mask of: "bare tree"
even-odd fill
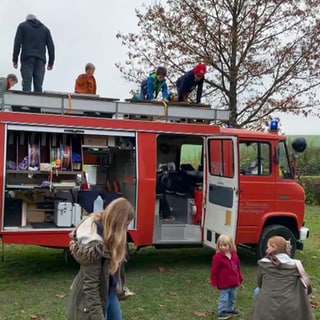
[[[319,115],[319,97],[316,91],[320,83],[319,53],[320,41],[320,0],[169,0],[157,1],[143,7],[144,12],[136,10],[140,33],[118,34],[117,36],[128,49],[128,58],[125,64],[115,64],[128,81],[139,81],[157,66],[162,65],[168,66],[169,80],[173,88],[177,77],[198,63],[204,63],[209,67],[206,77],[205,94],[207,101],[215,107],[231,109],[229,124],[236,127],[262,128],[276,111],[306,116],[311,113]]]

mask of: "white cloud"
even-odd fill
[[[46,1],[40,0],[1,0],[0,20],[3,27],[0,42],[1,51],[0,62],[1,77],[9,73],[16,73],[20,82],[14,89],[21,89],[21,78],[19,70],[14,69],[12,65],[12,54],[14,37],[18,24],[24,21],[27,14],[32,13],[50,29],[55,44],[56,54],[54,69],[46,72],[44,83],[44,90],[68,92],[73,92],[75,79],[79,74],[84,72],[84,67],[87,62],[93,62],[96,67],[97,92],[100,96],[120,98],[128,98],[130,89],[135,88],[135,84],[126,82],[115,66],[115,62],[124,61],[126,57],[126,48],[121,46],[121,41],[115,38],[118,31],[125,32],[138,31],[135,8],[140,8],[143,2],[138,0],[119,0],[115,1],[95,0],[67,0]]]
[[[317,117],[311,116],[307,117],[290,115],[285,115],[281,114],[280,116],[281,120],[281,132],[287,135],[292,135],[296,134],[305,135],[320,135],[320,119]]]

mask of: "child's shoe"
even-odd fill
[[[218,314],[218,319],[220,320],[224,320],[231,319],[232,317],[232,315],[226,312],[222,312]]]
[[[239,316],[240,314],[240,312],[238,310],[234,309],[231,310],[226,312],[229,314],[233,316]]]

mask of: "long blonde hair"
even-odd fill
[[[285,253],[289,255],[290,257],[291,253],[291,245],[290,241],[287,240],[281,236],[274,236],[268,239],[268,245],[273,248],[272,253],[276,254],[277,253]]]
[[[225,234],[221,234],[218,238],[216,247],[216,251],[221,251],[222,244],[223,245],[228,245],[230,249],[230,252],[236,252],[236,246],[232,238],[229,236]]]
[[[111,257],[110,262],[110,272],[115,273],[118,269],[121,262],[125,260],[126,248],[126,240],[127,227],[129,223],[130,223],[134,216],[134,210],[130,202],[126,198],[121,197],[112,201],[106,208],[104,211],[97,213],[94,220],[96,221],[100,221],[103,229],[103,240],[107,248],[110,252]]]

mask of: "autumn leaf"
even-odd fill
[[[65,296],[65,294],[56,294],[55,296],[58,298],[63,299]]]
[[[177,293],[172,291],[171,292],[170,290],[169,295],[173,296],[177,296]]]
[[[37,319],[38,317],[38,316],[33,314],[33,315],[30,316],[31,319]]]
[[[208,313],[210,312],[204,311],[195,311],[194,314],[199,317],[205,317],[210,314]]]

